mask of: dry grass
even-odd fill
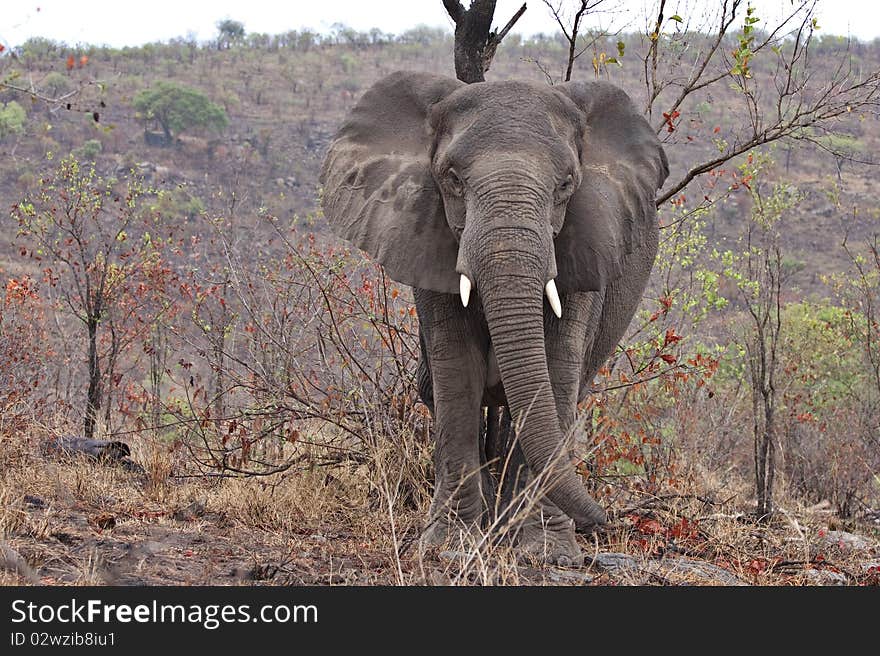
[[[877,536],[868,525],[841,525],[824,507],[808,508],[785,505],[770,522],[760,522],[745,512],[749,490],[726,484],[723,493],[697,481],[690,488],[649,495],[628,489],[618,490],[611,508],[611,525],[601,536],[580,537],[588,565],[580,570],[541,566],[481,535],[467,537],[443,550],[420,551],[417,540],[429,500],[424,476],[428,447],[417,440],[381,441],[368,461],[328,467],[314,466],[258,479],[178,478],[186,468],[179,454],[147,444],[136,444],[134,458],[145,466],[144,475],[87,461],[47,459],[38,447],[45,435],[5,436],[0,443],[0,539],[24,558],[43,584],[87,585],[102,584],[256,584],[439,585],[726,584],[734,579],[758,585],[876,584]],[[827,540],[827,530],[853,529],[875,541],[872,548],[855,550]],[[0,585],[27,583],[26,577],[0,567]]]

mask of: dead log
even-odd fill
[[[73,457],[79,456],[103,464],[118,465],[129,471],[144,473],[144,469],[130,458],[132,449],[125,443],[117,440],[100,440],[68,435],[47,443],[46,450],[47,455]]]

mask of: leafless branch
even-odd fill
[[[483,70],[488,71],[497,49],[503,39],[527,9],[525,2],[521,7],[501,30],[497,32],[493,31],[489,36],[483,55]]]
[[[566,25],[562,12],[562,3],[557,1],[556,6],[549,0],[542,0],[559,26],[569,45],[568,57],[563,81],[570,81],[575,60],[595,43],[599,37],[594,38],[592,42],[578,51],[577,46],[577,40],[582,22],[585,17],[596,10],[596,9],[607,0],[580,0],[579,6],[573,16],[570,30]]]
[[[647,94],[648,98],[646,106],[645,113],[650,117],[654,100],[658,97],[662,89],[657,82],[657,75],[658,55],[660,38],[660,32],[664,18],[665,0],[661,0],[658,8],[657,17],[653,31],[648,35],[651,44],[649,48],[648,53],[644,59],[645,76],[645,83],[647,87]],[[648,62],[651,61],[650,70]]]
[[[756,83],[749,74],[733,75],[733,67],[721,52],[721,38],[717,35],[697,62],[656,129],[660,133],[664,127],[671,133],[674,129],[668,118],[695,92],[727,77],[738,86],[748,119],[746,132],[740,135],[715,158],[692,166],[682,177],[668,186],[658,199],[658,206],[676,196],[697,177],[754,148],[783,139],[812,142],[844,159],[853,155],[818,139],[815,132],[831,133],[833,122],[851,113],[876,108],[880,94],[880,69],[864,75],[855,72],[847,57],[842,57],[831,77],[823,81],[814,80],[813,73],[809,66],[814,27],[812,18],[816,0],[807,0],[801,2],[772,30],[751,48],[752,55],[772,48],[777,59],[771,82],[776,92],[769,101],[762,99]],[[740,0],[724,1],[719,31],[722,35],[730,30]],[[723,59],[718,73],[706,76],[711,59]],[[657,91],[657,86],[648,83],[649,94]],[[796,27],[787,34],[783,32],[796,21]],[[648,112],[655,99],[649,96]],[[646,74],[650,72],[646,63]]]
[[[465,10],[462,4],[457,0],[443,0],[444,6],[452,19],[456,24],[460,22],[464,16]]]

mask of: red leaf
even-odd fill
[[[664,347],[670,344],[680,341],[682,338],[682,336],[676,334],[674,328],[668,328],[665,334],[664,341],[663,345]]]
[[[67,59],[66,66],[67,70],[69,71],[73,69],[75,65],[75,59],[73,55],[69,55]]]
[[[661,354],[660,357],[663,361],[671,365],[671,364],[675,364],[677,360],[676,356],[674,356],[670,354]]]

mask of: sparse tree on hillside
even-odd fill
[[[138,93],[134,99],[134,106],[140,112],[147,123],[154,121],[161,127],[165,137],[166,143],[170,144],[179,133],[191,128],[200,128],[221,131],[228,125],[228,119],[223,109],[211,101],[200,91],[171,82],[161,81],[151,87]]]
[[[55,175],[44,178],[33,197],[16,205],[12,213],[22,237],[21,254],[40,262],[45,281],[59,302],[58,313],[72,315],[84,330],[84,347],[87,372],[84,409],[83,436],[93,438],[103,409],[105,425],[109,427],[111,402],[123,376],[120,365],[133,343],[147,335],[152,325],[169,310],[163,292],[172,275],[162,256],[163,241],[156,223],[159,216],[141,213],[138,200],[145,192],[138,181],[131,180],[123,192],[97,176],[93,168],[84,169],[73,157],[62,160]]]
[[[228,49],[233,45],[243,40],[245,36],[245,28],[243,23],[230,19],[225,19],[217,22],[217,26],[219,33],[217,44],[218,50]]]
[[[39,89],[45,93],[49,98],[58,98],[72,91],[75,87],[68,77],[54,70],[46,76],[39,85]]]
[[[11,101],[0,106],[0,142],[9,136],[23,132],[26,119],[26,113],[19,103],[15,101]]]

